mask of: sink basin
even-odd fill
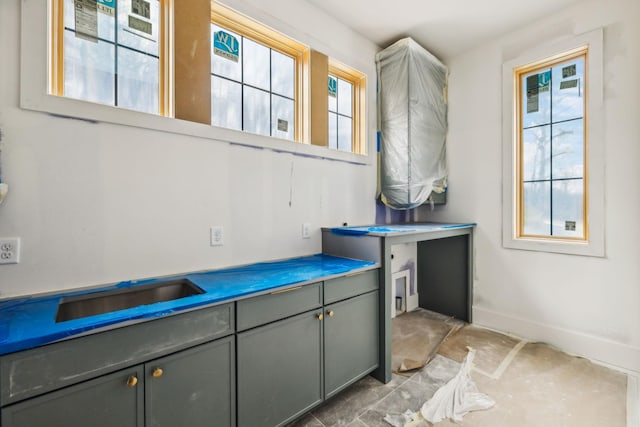
[[[158,302],[169,301],[204,293],[204,291],[186,279],[180,279],[137,286],[125,289],[121,289],[63,298],[59,301],[56,317],[56,323],[125,309]]]

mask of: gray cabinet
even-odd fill
[[[130,427],[173,427],[183,425],[192,427],[219,426],[231,427],[235,425],[235,392],[234,337],[228,337],[140,365],[8,406],[2,410],[2,427],[33,427],[42,426],[65,427]]]
[[[1,426],[6,427],[36,427],[40,426],[55,427],[82,427],[86,426],[99,427],[142,427],[144,410],[143,397],[143,387],[137,379],[143,377],[143,367],[139,366],[124,370],[12,405],[2,409],[2,419]]]
[[[322,400],[322,323],[319,318],[322,313],[319,309],[238,334],[238,426],[255,427],[270,427],[282,425],[310,409]]]
[[[339,277],[326,281],[237,302],[238,329],[248,329],[237,334],[237,373],[238,427],[269,427],[285,425],[378,367],[379,335],[378,269],[352,275]]]
[[[173,427],[177,426],[204,427],[220,426],[230,427],[235,425],[235,352],[234,337],[232,336],[177,353],[145,364],[145,427]]]
[[[374,291],[329,305],[325,307],[324,340],[325,392],[325,397],[329,398],[358,379],[370,372],[378,366],[378,291]]]

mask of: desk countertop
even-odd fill
[[[361,270],[368,270],[377,266],[375,262],[362,261],[319,254],[310,256],[271,262],[259,263],[232,268],[200,272],[147,280],[129,281],[90,290],[70,291],[44,296],[23,297],[0,301],[0,355],[32,348],[93,331],[97,331],[127,323],[160,317],[199,307],[210,306],[266,293],[278,288],[284,288],[309,283]],[[56,323],[55,319],[58,305],[62,298],[117,289],[124,289],[140,285],[182,278],[187,278],[205,292],[171,301],[162,302]]]
[[[341,235],[367,235],[383,237],[389,237],[399,235],[415,233],[427,233],[453,229],[473,228],[477,225],[474,223],[442,223],[429,222],[425,223],[388,224],[359,226],[337,227],[328,229],[333,233]]]

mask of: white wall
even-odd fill
[[[234,1],[229,4],[275,28],[368,74],[369,165],[359,165],[233,145],[219,141],[105,123],[93,124],[19,109],[20,0],[1,0],[0,5],[0,121],[3,177],[11,189],[0,209],[0,237],[22,237],[21,263],[13,265],[0,265],[0,298],[52,291],[317,253],[321,251],[320,226],[373,222],[375,213],[375,90],[374,45],[303,1]],[[225,246],[209,246],[209,226],[222,225],[225,229]],[[301,239],[302,222],[312,223],[312,239]]]
[[[576,6],[446,61],[451,70],[449,96],[450,101],[448,155],[450,186],[448,205],[433,212],[421,211],[421,219],[448,221],[476,221],[478,225],[475,236],[476,269],[475,274],[474,323],[515,333],[530,339],[550,342],[566,350],[621,367],[640,370],[640,169],[640,122],[638,114],[640,94],[640,4],[637,0],[583,1]],[[539,42],[552,41],[563,36],[580,34],[598,27],[604,27],[604,90],[606,165],[605,181],[606,258],[584,257],[506,249],[502,247],[501,227],[502,104],[501,100],[502,64]]]

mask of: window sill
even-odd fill
[[[53,116],[86,121],[94,123],[109,123],[148,129],[157,131],[197,137],[220,142],[259,149],[264,149],[307,157],[332,160],[361,165],[371,165],[372,161],[369,156],[334,150],[324,147],[290,141],[283,139],[230,129],[135,111],[68,98],[60,97],[46,94],[34,97],[29,94],[32,90],[22,91],[20,108],[47,113]]]
[[[519,238],[505,237],[503,240],[503,247],[509,249],[513,249],[564,254],[571,255],[601,257],[605,256],[604,244],[596,240],[586,241],[553,240],[529,238]]]

